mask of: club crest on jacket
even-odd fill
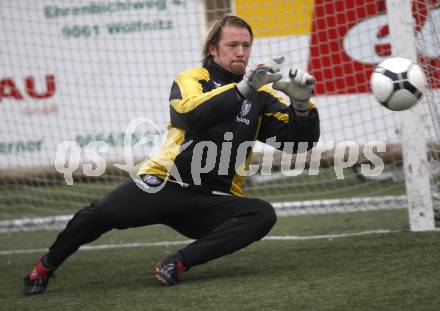
[[[239,114],[242,117],[246,116],[249,112],[251,108],[251,102],[249,100],[245,99],[242,105],[241,110]]]

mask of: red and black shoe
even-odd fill
[[[160,262],[155,268],[154,275],[156,279],[160,283],[165,286],[170,286],[175,285],[179,282],[179,278],[185,270],[183,263],[174,255],[169,257],[168,257]]]
[[[53,273],[55,270],[55,268],[46,268],[43,263],[45,256],[33,265],[31,272],[24,278],[24,295],[27,296],[43,293],[47,287],[50,278],[54,277]]]

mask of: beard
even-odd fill
[[[244,75],[246,70],[246,63],[244,62],[232,62],[230,66],[230,70],[233,74],[238,75]]]

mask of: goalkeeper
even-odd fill
[[[109,230],[130,228],[155,224],[164,224],[195,240],[158,263],[153,276],[163,285],[176,285],[184,272],[196,266],[237,251],[264,237],[276,223],[276,215],[272,206],[263,200],[245,197],[242,189],[243,177],[239,168],[245,168],[251,156],[251,143],[242,157],[238,151],[241,144],[258,140],[264,142],[269,138],[275,137],[280,149],[288,142],[294,142],[296,147],[301,142],[307,142],[309,150],[318,139],[321,132],[317,107],[309,101],[316,82],[305,70],[290,69],[288,80],[282,81],[281,69],[282,57],[265,60],[247,68],[253,40],[252,30],[248,23],[240,17],[229,15],[215,19],[212,23],[204,45],[202,66],[184,71],[177,76],[171,88],[170,97],[170,123],[167,138],[161,153],[141,166],[139,176],[146,186],[159,191],[144,191],[131,179],[102,198],[78,211],[49,248],[48,252],[37,261],[24,279],[24,295],[32,295],[44,292],[54,271],[82,245],[93,241]],[[199,168],[193,165],[193,158],[200,156],[199,142],[206,142],[217,147],[214,154],[207,153],[203,160],[204,166]],[[273,89],[283,92],[290,98],[290,105],[280,96]],[[230,152],[229,163],[218,161],[226,152]],[[226,140],[232,147],[225,151],[221,148]]]

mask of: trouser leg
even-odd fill
[[[96,226],[91,220],[94,208],[97,206],[97,202],[92,202],[91,204],[83,208],[75,214],[73,218],[69,221],[65,229],[60,232],[54,242],[49,248],[47,258],[51,266],[58,266],[61,264],[82,245],[95,240],[102,234],[110,229],[105,228],[102,226]]]
[[[120,186],[111,192],[101,200],[92,203],[78,211],[68,223],[65,229],[60,232],[53,244],[49,247],[48,259],[51,264],[58,266],[82,245],[94,241],[104,233],[112,229],[115,224],[107,219],[102,217],[112,211],[118,213],[118,210],[122,209],[125,204],[133,204],[135,200],[136,186],[132,183],[128,182]],[[126,196],[126,194],[131,194],[132,198]]]
[[[131,179],[111,192],[100,200],[85,207],[75,214],[73,218],[69,221],[66,227],[57,237],[55,241],[49,249],[48,259],[51,264],[58,266],[72,254],[82,245],[94,241],[104,233],[115,228],[118,229],[123,229],[161,223],[163,218],[173,214],[183,208],[179,202],[182,200],[174,200],[175,196],[180,196],[184,202],[191,200],[191,193],[184,192],[180,186],[169,183],[160,191],[156,193],[147,193],[138,188]]]
[[[232,197],[220,197],[219,200],[224,202],[213,204],[209,207],[200,209],[194,212],[189,213],[179,220],[174,221],[171,226],[188,236],[197,237],[196,241],[179,250],[184,259],[187,268],[204,263],[231,253],[243,248],[254,242],[259,240],[265,236],[271,229],[276,221],[276,215],[272,206],[267,202],[257,199],[247,199]]]
[[[163,189],[153,194],[147,193],[138,188],[134,182],[130,180],[114,190],[102,199],[85,207],[74,216],[49,249],[48,259],[53,265],[58,266],[82,245],[93,241],[106,232],[114,228],[119,229],[155,224],[167,224],[188,237],[198,239],[180,251],[188,267],[195,266],[236,251],[262,238],[270,231],[276,220],[276,216],[272,206],[264,201],[256,199],[245,199],[232,196],[215,196],[210,194],[187,190],[173,183],[167,183]]]

